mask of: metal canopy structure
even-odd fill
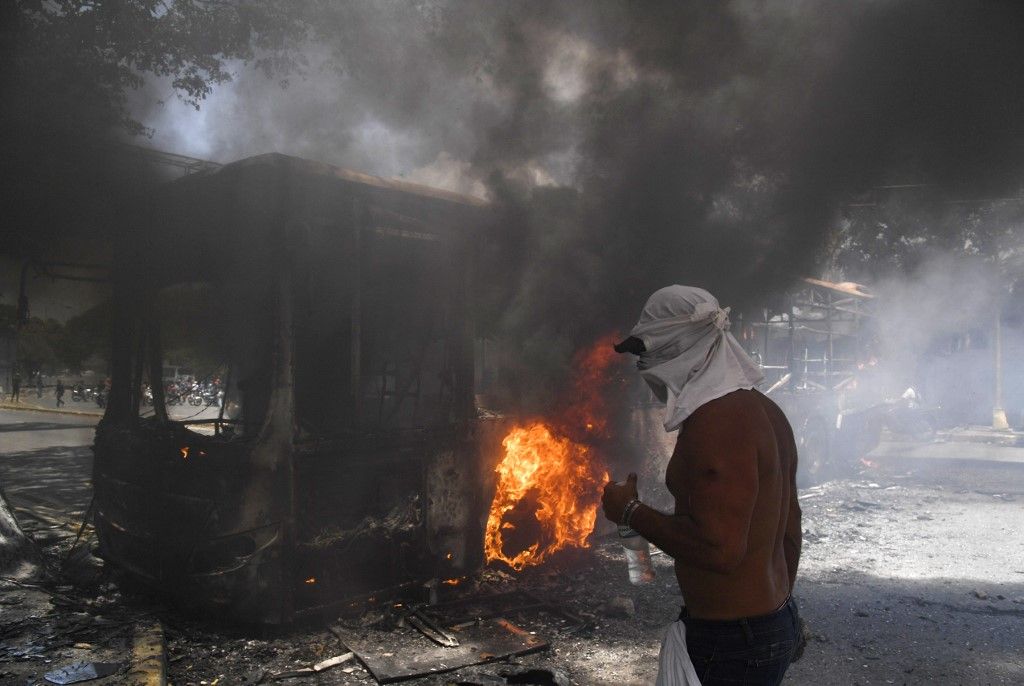
[[[773,315],[766,309],[763,321],[753,323],[762,330],[761,355],[772,391],[787,385],[792,389],[839,390],[849,382],[861,361],[855,357],[865,321],[871,317],[874,297],[865,286],[851,282],[837,283],[805,277],[788,295],[787,311]]]

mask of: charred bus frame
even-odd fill
[[[152,227],[119,247],[114,275],[115,331],[110,399],[95,438],[94,488],[100,553],[106,560],[186,604],[245,622],[283,624],[378,589],[458,576],[481,565],[493,432],[487,420],[478,420],[474,402],[474,336],[470,302],[476,250],[489,213],[481,200],[271,153],[170,182],[153,202]],[[164,354],[161,341],[170,301],[184,297],[212,309],[190,335],[213,338],[226,363],[226,398],[216,417],[187,422],[168,413],[161,383]],[[152,382],[153,409],[141,408],[142,384]]]

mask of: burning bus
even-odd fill
[[[280,624],[335,608],[355,598],[455,580],[492,561],[518,571],[566,548],[586,546],[597,519],[597,495],[609,476],[607,455],[624,452],[606,390],[622,376],[609,336],[577,354],[565,401],[546,418],[510,419],[477,409],[475,377],[484,369],[473,321],[474,274],[491,213],[481,199],[351,172],[324,164],[270,153],[185,177],[164,186],[151,203],[150,229],[120,244],[113,273],[114,329],[109,400],[95,438],[94,487],[100,554],[113,565],[172,596],[178,603],[248,623]],[[871,296],[839,285],[808,280],[783,314],[764,317],[760,353],[774,395],[792,417],[811,476],[821,476],[846,449],[845,439],[870,437],[869,414],[851,405],[852,365]],[[162,381],[169,352],[189,348],[192,365],[216,371],[224,397],[210,407],[171,406]],[[641,431],[635,438],[645,446],[653,440]]]
[[[100,555],[128,574],[166,592],[177,601],[244,622],[283,624],[373,590],[459,576],[482,563],[484,531],[493,485],[498,419],[479,419],[474,404],[474,333],[471,312],[474,254],[489,212],[481,199],[364,175],[276,153],[244,160],[169,183],[152,203],[154,231],[141,232],[120,245],[114,279],[115,332],[109,402],[95,438],[94,489]],[[223,373],[224,402],[191,416],[168,406],[161,381],[167,347],[187,345]]]

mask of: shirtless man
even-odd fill
[[[801,516],[795,483],[797,458],[793,432],[779,407],[753,388],[761,373],[728,332],[727,313],[707,291],[680,286],[660,290],[650,299],[632,336],[615,348],[639,354],[641,374],[667,405],[666,430],[681,429],[665,481],[676,500],[675,512],[666,515],[639,502],[634,473],[623,484],[608,483],[603,498],[605,516],[616,523],[629,525],[675,560],[677,579],[686,604],[679,621],[671,626],[661,650],[659,684],[686,683],[683,673],[695,675],[703,686],[719,684],[779,684],[799,641],[799,618],[791,597],[801,549]]]

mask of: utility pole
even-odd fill
[[[1001,320],[1001,307],[996,306],[994,321],[993,350],[994,392],[992,428],[996,430],[1010,430],[1003,403]]]

